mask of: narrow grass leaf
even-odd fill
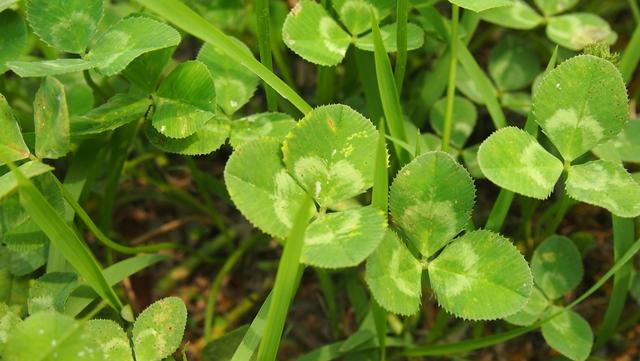
[[[383,119],[378,125],[378,143],[376,149],[376,155],[374,171],[373,188],[371,205],[381,210],[385,215],[388,214],[389,177],[388,172],[388,155],[385,137],[385,124]]]
[[[38,157],[43,158],[59,158],[65,156],[70,150],[70,122],[69,115],[64,87],[62,83],[53,77],[47,77],[42,81],[41,85],[36,94],[33,106],[34,110],[35,146],[35,152]]]
[[[230,361],[241,361],[250,360],[258,347],[264,331],[266,321],[272,298],[272,293],[269,294],[261,306],[258,312],[243,337],[242,340],[236,349]]]
[[[631,79],[640,59],[640,26],[636,25],[636,27],[628,44],[620,59],[618,66],[621,72],[626,83],[628,83]]]
[[[38,161],[30,161],[23,164],[19,167],[20,171],[28,178],[32,178],[47,172],[54,169],[53,168],[45,164]],[[15,190],[16,190],[18,186],[18,182],[14,173],[8,172],[0,177],[0,200],[7,196]]]

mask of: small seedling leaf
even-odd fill
[[[505,318],[506,321],[513,324],[521,326],[528,326],[537,321],[549,305],[549,301],[541,291],[537,287],[533,287],[533,290],[525,306],[521,310],[514,314]]]
[[[177,350],[182,340],[185,328],[187,315],[186,307],[182,300],[176,297],[168,297],[155,302],[141,313],[135,321],[132,332],[136,361],[158,361],[170,355]]]
[[[215,87],[211,74],[204,63],[195,60],[181,63],[161,82],[157,95],[154,99],[154,111],[151,117],[152,126],[166,137],[180,139],[188,137],[203,127],[216,112]]]
[[[450,3],[460,6],[462,8],[470,10],[475,12],[479,12],[495,8],[498,8],[512,5],[514,0],[449,0]]]
[[[151,104],[151,99],[138,97],[127,94],[120,93],[113,96],[105,103],[97,107],[82,115],[72,117],[70,122],[71,124],[71,133],[74,135],[85,135],[96,134],[116,129],[129,123],[140,119],[144,116]]]
[[[553,300],[562,296],[576,287],[582,279],[583,273],[582,257],[579,251],[573,242],[568,237],[553,235],[542,242],[536,249],[531,260],[531,267],[535,282],[540,289],[549,299]]]
[[[386,25],[380,28],[381,37],[383,41],[385,50],[388,52],[397,52],[397,23]],[[407,50],[412,50],[420,48],[424,43],[424,31],[418,26],[412,23],[407,23]],[[361,50],[374,51],[374,46],[373,33],[368,34],[355,40],[355,46]]]
[[[283,163],[280,142],[267,138],[262,138],[243,145],[235,150],[226,165],[224,179],[231,198],[242,214],[257,227],[269,234],[284,239],[287,235],[293,223],[297,211],[305,197],[305,192],[288,173]],[[256,164],[260,164],[260,168],[256,169]]]
[[[112,26],[101,36],[95,41],[96,45],[91,50],[86,58],[97,62],[99,71],[108,76],[116,74],[125,69],[129,63],[142,54],[164,48],[177,46],[180,41],[180,34],[173,28],[161,22],[147,17],[138,16],[125,18]]]
[[[205,64],[209,69],[213,77],[215,85],[217,103],[226,115],[232,115],[249,101],[255,92],[258,85],[259,79],[256,75],[248,71],[246,67],[231,58],[215,46],[209,43],[205,43],[198,55],[197,59]],[[249,56],[253,56],[249,48],[238,39],[233,38],[236,42],[245,52]]]
[[[261,137],[269,137],[282,142],[291,129],[296,125],[296,121],[289,115],[282,113],[259,113],[238,119],[231,122],[231,132],[229,140],[231,145],[236,149],[243,144]]]
[[[561,162],[542,147],[533,136],[518,128],[512,127],[506,127],[495,132],[481,144],[478,153],[478,161],[483,174],[494,183],[503,188],[532,198],[545,199],[550,195],[563,170],[563,166]]]
[[[67,154],[70,150],[70,122],[64,87],[61,82],[52,77],[48,77],[43,80],[39,89],[36,94],[33,106],[34,110],[35,146],[36,155],[41,158],[60,158]]]
[[[92,339],[100,341],[102,354],[105,360],[133,361],[133,356],[129,340],[125,332],[118,324],[111,320],[98,319],[94,319],[86,322],[84,326],[85,329]]]
[[[463,97],[455,96],[452,119],[453,123],[451,137],[451,145],[459,149],[462,148],[473,131],[475,127],[477,118],[477,110],[473,103]],[[430,114],[430,123],[432,127],[438,135],[442,136],[444,127],[444,123],[446,104],[446,98],[442,98],[433,105]]]
[[[62,312],[64,308],[67,299],[78,284],[78,279],[77,274],[73,273],[59,272],[52,272],[44,275],[36,280],[29,290],[29,297],[27,301],[28,307],[28,313],[33,314],[43,311],[55,311]]]
[[[514,0],[513,5],[500,7],[484,11],[480,13],[481,19],[491,23],[503,26],[508,28],[524,30],[533,29],[544,22],[544,18],[539,15],[532,7],[522,0]]]
[[[608,161],[602,160],[598,160],[571,167],[567,179],[566,188],[568,195],[576,200],[601,207],[620,217],[637,217],[640,213],[640,186],[621,165]]]
[[[95,34],[103,14],[103,0],[27,0],[26,5],[27,20],[36,35],[49,45],[60,50],[72,53],[83,53]]]
[[[605,42],[612,45],[617,39],[617,35],[606,21],[597,15],[589,13],[571,13],[573,14],[564,15],[550,18],[546,30],[546,34],[551,40],[564,47],[576,51],[581,50],[588,45],[600,42]]]
[[[474,183],[467,171],[450,156],[442,152],[428,152],[416,158],[400,171],[393,182],[390,193],[390,210],[395,222],[409,239],[425,257],[429,257],[440,249],[465,228],[469,220],[470,214],[474,204],[475,192]]]
[[[207,120],[204,126],[193,134],[185,138],[177,139],[166,137],[161,134],[152,126],[150,122],[145,122],[145,133],[150,142],[155,146],[167,152],[188,155],[202,155],[211,153],[216,150],[225,143],[230,131],[229,120],[225,117],[220,115],[216,115]]]
[[[22,54],[26,47],[28,38],[27,27],[25,22],[21,15],[17,12],[12,10],[9,10],[0,12],[0,49],[3,49],[0,53],[0,75],[7,69],[6,62],[13,60]]]
[[[346,105],[330,105],[316,108],[302,119],[291,131],[283,144],[282,151],[287,169],[316,200],[324,208],[362,193],[373,186],[373,179],[377,133],[370,121]]]
[[[338,23],[333,19],[321,5],[311,0],[300,0],[287,16],[283,25],[282,34],[285,44],[292,50],[306,60],[319,65],[330,66],[336,65],[342,61],[352,40],[350,35],[342,29]]]
[[[30,152],[23,138],[16,118],[5,97],[0,93],[0,129],[3,129],[0,133],[0,144],[4,146],[0,148],[0,155],[3,155],[0,159],[0,165],[4,164],[3,160],[13,161],[23,159],[29,156]]]
[[[386,230],[386,220],[383,212],[372,206],[368,206],[349,210],[321,215],[307,227],[300,261],[305,264],[326,268],[340,268],[356,266],[366,259],[378,246]]]
[[[365,279],[376,301],[385,309],[396,314],[409,315],[415,314],[419,309],[421,298],[421,287],[422,265],[409,251],[392,230],[388,230],[377,249],[367,260],[366,264]]]
[[[569,309],[564,309],[554,306],[547,311],[547,315],[552,315],[558,312],[563,312],[550,320],[544,323],[541,328],[542,334],[548,345],[570,359],[576,361],[582,361],[586,360],[591,352],[591,348],[593,343],[593,333],[588,322],[575,312]]]
[[[478,230],[466,234],[455,240],[443,250],[437,258],[428,264],[428,268],[431,285],[441,306],[449,312],[462,318],[474,320],[487,320],[501,318],[514,314],[525,306],[531,294],[533,282],[531,272],[525,259],[515,246],[507,239],[490,231]]]

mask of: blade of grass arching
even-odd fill
[[[259,48],[260,61],[268,71],[273,72],[273,67],[271,51],[270,17],[270,7],[269,0],[255,0],[257,27],[258,42]],[[277,101],[275,91],[268,85],[263,83],[266,96],[268,111],[276,111],[277,107]]]
[[[103,274],[109,286],[114,286],[126,278],[144,269],[157,263],[168,259],[166,255],[152,254],[147,255],[142,255],[129,258],[114,264],[104,269]],[[95,298],[96,294],[89,289],[88,292],[81,292],[83,286],[80,286],[67,300],[65,304],[65,309],[64,313],[74,317],[81,313]]]
[[[371,9],[372,32],[374,43],[374,53],[376,76],[383,111],[391,136],[400,140],[406,142],[406,135],[404,127],[404,119],[396,85],[388,56],[384,46],[376,17]],[[411,159],[409,152],[394,144],[395,154],[401,166],[409,162]]]
[[[408,0],[397,0],[396,10],[397,48],[397,53],[394,76],[399,96],[402,92],[402,88],[406,70],[407,56],[407,28],[409,7]]]
[[[54,169],[52,167],[39,161],[33,160],[20,165],[20,170],[29,178],[37,176],[47,172]],[[18,188],[18,182],[14,173],[9,172],[0,176],[0,200]]]
[[[168,21],[184,31],[202,40],[216,45],[229,56],[255,74],[282,96],[293,104],[304,114],[310,112],[312,108],[306,101],[277,76],[258,61],[252,56],[246,53],[246,50],[226,35],[219,29],[194,11],[179,0],[135,0],[140,4],[153,11]]]
[[[372,53],[357,49],[353,49],[357,66],[357,70],[363,89],[370,117],[373,123],[376,124],[382,119],[384,115],[381,103],[380,95],[376,81],[375,62]]]
[[[388,202],[389,188],[388,163],[385,134],[385,124],[383,119],[378,125],[378,142],[376,150],[376,159],[374,169],[374,181],[372,193],[372,205],[382,210],[385,215],[388,214]],[[386,359],[386,322],[387,312],[378,304],[376,300],[372,297],[370,302],[380,349],[380,360],[383,361]]]
[[[496,129],[499,129],[506,126],[506,119],[497,97],[495,88],[486,74],[476,61],[465,45],[459,40],[457,40],[458,56],[458,60],[477,87],[482,96],[490,116]]]
[[[626,48],[623,53],[619,63],[619,68],[626,83],[630,81],[633,74],[637,67],[640,60],[640,24],[637,25],[629,42]]]
[[[261,361],[273,361],[276,357],[289,307],[290,302],[297,289],[296,277],[302,268],[299,261],[304,240],[304,236],[308,223],[312,201],[310,197],[305,196],[305,199],[297,213],[290,232],[284,247],[283,253],[279,264],[274,286],[272,291],[273,295],[272,301],[270,305],[263,337],[260,343],[257,360]]]
[[[596,340],[594,344],[594,348],[598,348],[604,345],[614,334],[624,307],[629,287],[632,268],[632,264],[628,263],[623,266],[614,276],[613,288],[602,323],[596,333]],[[635,233],[635,223],[633,218],[622,218],[612,215],[614,251],[614,262],[617,262],[620,258],[633,244]]]
[[[452,24],[450,42],[450,58],[448,74],[448,81],[446,97],[446,104],[444,124],[442,144],[442,151],[447,152],[449,147],[452,125],[453,127],[453,107],[456,85],[457,54],[459,41],[457,41],[458,37],[459,11],[459,7],[452,3]]]
[[[21,204],[30,215],[32,219],[50,240],[52,247],[57,247],[82,278],[115,310],[120,311],[123,307],[121,301],[109,285],[104,276],[100,265],[87,246],[56,211],[30,180],[11,162],[7,162],[9,167],[18,181]]]
[[[326,312],[328,317],[331,333],[334,338],[338,336],[339,332],[338,308],[336,300],[336,288],[328,271],[320,268],[314,267],[314,271],[318,280],[319,286],[325,302],[326,308]]]
[[[125,246],[115,242],[106,236],[98,227],[91,218],[78,203],[74,197],[56,178],[55,181],[65,200],[86,226],[96,237],[99,241],[107,247],[115,251],[125,254],[152,253],[166,249],[174,249],[179,248],[179,245],[171,242],[153,244],[153,245],[136,246],[136,247]]]

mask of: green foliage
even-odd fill
[[[468,99],[457,96],[454,99],[454,105],[452,118],[453,120],[453,127],[451,137],[451,144],[457,148],[462,149],[473,131],[478,117],[476,107]],[[433,105],[430,115],[430,123],[432,127],[439,136],[443,136],[444,119],[446,103],[446,99],[442,98]]]
[[[185,305],[179,298],[173,297],[169,297],[156,302],[143,311],[138,317],[133,325],[132,336],[136,359],[139,361],[158,361],[170,355],[177,350],[181,342],[186,324],[187,312]]]
[[[461,7],[467,9],[471,10],[475,12],[480,12],[485,10],[507,6],[512,4],[514,0],[449,0],[451,3]]]
[[[636,120],[633,120],[626,123],[625,127],[616,137],[593,148],[592,150],[600,159],[616,162],[627,162],[640,163],[640,144],[634,140],[640,139],[640,121]]]
[[[29,297],[27,301],[29,314],[33,314],[44,311],[55,311],[62,312],[64,308],[67,299],[71,293],[77,286],[77,275],[73,273],[52,272],[44,275],[36,280],[34,284],[30,287],[29,293]]]
[[[555,349],[572,360],[582,361],[587,359],[591,351],[591,347],[593,343],[593,334],[588,322],[574,311],[557,307],[551,307],[548,312],[552,314],[559,312],[561,313],[543,324],[541,328],[543,337],[548,344]]]
[[[36,141],[35,150],[37,156],[41,158],[58,158],[64,156],[70,149],[70,125],[69,114],[64,87],[58,80],[52,77],[47,77],[43,81],[35,97],[34,104],[34,116]]]
[[[0,134],[0,144],[4,145],[0,149],[0,164],[4,164],[5,160],[12,161],[27,158],[30,152],[25,143],[13,111],[2,94],[0,94],[0,126],[3,130]]]
[[[568,238],[560,236],[551,236],[541,243],[536,249],[531,260],[531,268],[536,283],[542,292],[551,300],[556,299],[575,288],[581,280],[583,275],[583,269],[581,255],[572,241]]]
[[[0,75],[6,71],[6,62],[12,60],[13,60],[22,54],[27,44],[27,38],[28,34],[25,22],[18,12],[12,10],[8,10],[0,12],[0,48],[3,49],[0,55]]]

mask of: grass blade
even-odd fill
[[[110,306],[119,311],[123,308],[120,300],[108,283],[98,262],[87,246],[56,211],[35,186],[14,163],[8,163],[9,167],[14,174],[19,186],[19,192],[22,205],[38,226],[49,238],[52,246],[57,248],[78,273]]]
[[[155,12],[165,19],[184,31],[202,40],[216,45],[234,59],[259,77],[283,97],[288,100],[305,115],[313,109],[307,102],[276,75],[259,62],[252,56],[248,56],[245,50],[234,41],[223,33],[220,29],[213,25],[179,0],[135,0],[140,4]]]
[[[384,113],[389,129],[391,136],[400,140],[406,142],[406,135],[404,127],[404,119],[397,89],[395,83],[394,76],[391,69],[391,65],[381,37],[380,31],[376,17],[372,10],[371,17],[375,50],[374,53],[376,74],[378,83],[378,87]],[[395,153],[397,158],[401,165],[408,163],[411,159],[409,152],[394,144]]]
[[[258,351],[258,360],[263,361],[271,361],[275,360],[289,307],[289,303],[296,291],[297,287],[296,277],[302,268],[299,261],[304,240],[304,236],[308,223],[312,201],[310,197],[306,197],[297,213],[292,227],[285,245],[276,276],[271,303],[269,309],[263,338]]]
[[[462,43],[458,41],[459,9],[458,5],[452,5],[452,25],[450,41],[450,59],[448,75],[448,83],[446,97],[446,104],[443,135],[442,142],[442,151],[447,152],[449,148],[450,139],[452,126],[453,126],[453,107],[456,85],[456,77],[458,45]]]
[[[269,0],[255,0],[257,27],[257,32],[260,58],[260,62],[270,71],[273,72],[273,63],[271,51],[270,17],[270,9]],[[268,85],[264,83],[265,94],[266,92],[267,107],[269,111],[276,111],[277,105],[277,99],[273,89]]]
[[[399,96],[402,92],[402,88],[406,70],[407,56],[407,27],[409,7],[408,0],[397,0],[396,10],[397,36],[397,55],[395,67],[395,80]]]
[[[630,40],[620,60],[619,64],[619,68],[621,72],[626,83],[628,83],[631,79],[640,59],[640,25],[636,25],[636,27]]]

